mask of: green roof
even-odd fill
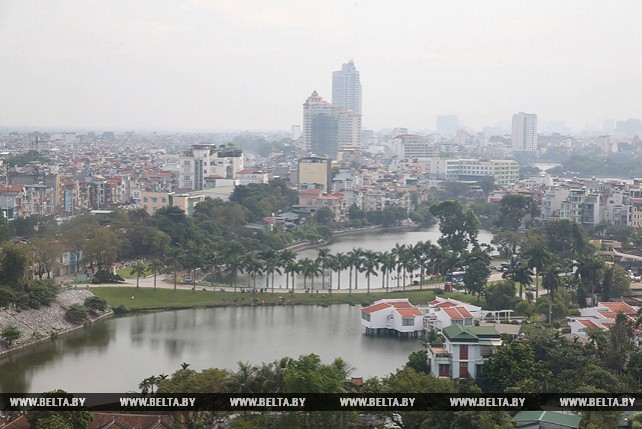
[[[476,342],[480,339],[487,338],[496,338],[500,340],[501,336],[494,327],[484,326],[462,326],[457,324],[453,324],[443,329],[442,332],[450,341]]]
[[[531,428],[533,422],[547,423],[556,425],[560,427],[576,429],[578,428],[581,420],[581,416],[554,411],[519,411],[512,419],[518,423],[517,428]]]

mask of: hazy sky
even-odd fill
[[[577,132],[587,124],[598,127],[605,118],[642,117],[642,1],[537,0],[405,1],[197,0],[0,0],[0,126],[39,126],[169,130],[238,129],[287,129],[302,122],[302,104],[314,89],[331,102],[331,73],[351,58],[362,75],[364,128],[402,127],[435,129],[435,115],[457,113],[464,124],[474,128],[509,120],[518,110],[539,114],[540,121],[563,120]]]

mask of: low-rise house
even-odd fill
[[[431,373],[435,377],[456,379],[469,377],[476,378],[481,372],[483,364],[496,352],[497,347],[502,345],[501,334],[493,327],[483,326],[463,326],[456,323],[443,329],[441,333],[444,339],[443,345],[429,345],[427,349],[427,363]]]
[[[384,334],[408,337],[418,337],[423,331],[423,321],[424,313],[419,309],[413,305],[406,299],[383,299],[376,302],[372,305],[361,310],[361,320],[362,324],[366,329],[366,334]]]
[[[632,323],[636,322],[637,309],[624,302],[599,302],[597,306],[580,309],[581,317],[571,317],[567,318],[571,336],[583,339],[588,339],[590,331],[608,331],[615,323],[615,319],[620,312],[629,318]],[[634,333],[633,340],[638,347],[642,346],[642,330],[635,328]]]
[[[424,325],[426,329],[435,329],[440,331],[445,328],[453,324],[459,324],[463,326],[473,326],[475,320],[479,320],[481,316],[481,307],[449,298],[442,298],[438,297],[434,300],[429,302],[425,312]]]

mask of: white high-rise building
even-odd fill
[[[237,173],[243,169],[243,154],[242,150],[231,146],[222,145],[218,147],[211,144],[194,144],[191,149],[182,153],[179,158],[180,162],[179,167],[179,188],[185,190],[202,190],[205,186],[206,179],[213,178],[236,179]]]
[[[512,120],[512,146],[514,151],[537,151],[537,115],[520,112],[521,113],[514,114]]]
[[[361,107],[362,87],[360,81],[360,76],[354,65],[352,60],[347,63],[343,64],[341,70],[333,72],[332,79],[332,104],[339,107],[361,114]]]

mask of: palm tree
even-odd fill
[[[353,270],[360,266],[361,261],[360,260],[360,256],[361,254],[360,249],[354,248],[347,253],[345,258],[347,267],[349,268],[349,295],[353,294],[352,293],[352,286]],[[355,274],[355,279],[357,277]]]
[[[367,294],[370,294],[370,278],[373,273],[376,277],[378,275],[376,271],[378,267],[377,260],[372,254],[372,257],[367,257],[363,262],[363,270],[365,273],[367,281]]]
[[[558,263],[553,262],[546,266],[543,273],[543,286],[548,290],[549,296],[549,323],[552,323],[552,309],[554,297],[554,291],[558,289],[561,283],[560,276],[562,272],[561,268]]]
[[[225,271],[231,274],[232,278],[232,284],[235,293],[236,291],[236,286],[237,286],[236,282],[237,272],[243,273],[244,267],[244,261],[242,257],[235,253],[227,258]]]
[[[535,300],[537,301],[539,297],[539,274],[543,271],[545,267],[552,258],[551,254],[544,246],[540,245],[538,246],[532,247],[527,251],[524,254],[528,261],[528,268],[535,270],[536,292]]]
[[[325,289],[325,273],[331,256],[330,251],[327,247],[323,247],[318,250],[318,254],[317,259],[322,270],[322,289]]]
[[[153,259],[148,265],[148,269],[153,272],[154,278],[154,289],[156,289],[157,283],[157,273],[162,271],[165,267],[165,266],[162,261],[158,260],[159,259]]]
[[[139,288],[139,280],[140,276],[145,276],[146,272],[146,267],[142,264],[139,263],[131,267],[130,274],[136,276],[136,287]]]
[[[288,271],[289,266],[296,261],[296,254],[292,251],[288,249],[282,251],[279,255],[279,265],[284,271],[286,279],[286,290],[289,290],[289,278],[288,274],[291,273],[293,278],[294,274],[293,271]],[[294,291],[294,284],[293,289]]]
[[[292,292],[294,292],[295,286],[295,274],[301,273],[300,272],[300,265],[294,260],[287,262],[284,269],[284,273],[286,277],[286,289],[289,289],[289,276],[291,276],[292,280]]]
[[[521,260],[514,256],[511,256],[509,263],[509,268],[502,273],[502,278],[507,279],[514,283],[518,282],[520,286],[519,292],[519,296],[520,300],[523,299],[523,287],[532,283],[532,278],[530,277],[534,274],[530,270],[525,262]]]
[[[329,286],[328,290],[331,294],[332,293],[333,285],[333,277],[332,275],[334,271],[339,269],[339,262],[336,256],[330,254],[326,263],[326,265],[329,270]]]
[[[346,254],[339,252],[334,255],[336,262],[335,268],[337,272],[337,282],[338,280],[337,290],[340,290],[341,280],[341,271],[346,268],[347,268],[346,260],[347,260]]]
[[[269,250],[271,251],[263,252],[262,256],[265,263],[266,286],[266,290],[268,289],[270,276],[272,277],[272,293],[274,293],[274,276],[277,272],[281,275],[281,271],[278,266],[279,264],[279,256],[275,251]]]
[[[599,283],[600,279],[600,275],[605,265],[603,259],[597,256],[584,256],[579,258],[575,275],[576,278],[581,278],[582,286],[591,286],[591,305],[596,306],[595,289],[596,283]]]
[[[252,254],[248,254],[245,261],[245,269],[248,274],[252,284],[252,288],[256,291],[256,275],[262,275],[264,271],[264,265],[262,261],[256,255]]]
[[[220,268],[224,261],[221,254],[216,251],[211,251],[203,261],[203,269],[207,271],[208,269],[210,272],[210,285],[213,289],[214,285],[214,281],[220,273]]]
[[[401,276],[401,272],[405,263],[405,253],[406,246],[396,243],[394,247],[391,251],[395,258],[396,265],[397,279],[396,277],[397,282],[396,287],[399,288]]]
[[[299,265],[299,271],[303,274],[304,278],[304,289],[307,290],[307,279],[312,276],[315,269],[314,267],[315,261],[308,258],[300,259],[298,263]]]
[[[380,255],[379,267],[380,266],[382,270],[382,283],[385,275],[385,284],[386,292],[389,292],[389,288],[390,272],[392,272],[396,266],[397,263],[394,254],[385,252]]]

